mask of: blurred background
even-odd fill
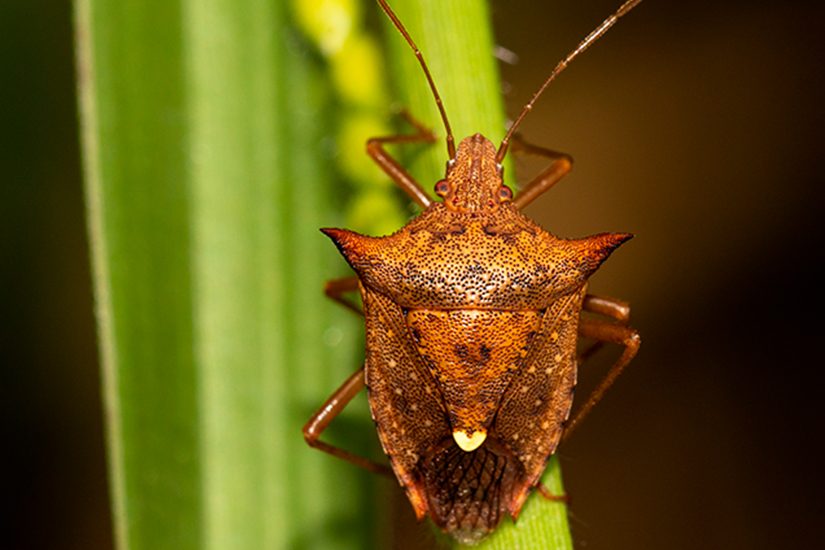
[[[794,548],[815,546],[823,485],[816,444],[822,426],[815,374],[820,369],[818,292],[820,240],[814,221],[823,211],[821,148],[823,77],[822,3],[730,1],[726,2],[646,2],[554,83],[522,128],[526,139],[574,155],[575,172],[528,210],[545,228],[568,238],[604,231],[630,231],[637,237],[617,251],[592,281],[591,291],[629,300],[644,343],[637,360],[560,454],[572,503],[571,524],[581,548]],[[3,427],[10,513],[4,514],[3,548],[111,548],[112,541],[107,492],[98,369],[80,175],[70,4],[55,0],[4,0],[0,5],[0,114],[3,199],[0,203]],[[508,108],[514,116],[558,60],[617,5],[617,1],[553,2],[493,1],[497,42],[518,55],[518,63],[501,67]],[[591,386],[613,357],[608,352],[581,371],[583,390]],[[519,160],[523,180],[541,165]]]

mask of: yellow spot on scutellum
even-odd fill
[[[482,445],[485,440],[487,435],[486,430],[474,431],[472,433],[468,433],[462,430],[455,430],[453,433],[454,440],[459,447],[466,452],[470,452],[475,450]]]

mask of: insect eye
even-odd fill
[[[505,202],[503,201],[508,201],[512,200],[513,195],[512,191],[509,187],[505,186],[501,186],[499,189],[498,194],[500,201]]]
[[[434,187],[434,190],[437,195],[442,197],[446,196],[449,190],[449,185],[447,180],[442,179],[437,182]]]

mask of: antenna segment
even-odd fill
[[[455,158],[455,140],[442,101],[430,72],[421,52],[401,22],[385,0],[378,0],[379,4],[412,49],[422,68],[432,92],[439,111],[447,134],[446,139],[449,157],[451,160]]]
[[[557,65],[547,79],[524,107],[509,129],[501,143],[496,156],[496,162],[501,163],[507,152],[511,138],[525,117],[532,109],[536,101],[548,86],[567,66],[573,59],[583,52],[592,44],[600,38],[624,15],[639,4],[643,0],[628,0],[612,15],[603,22],[594,30],[571,52]],[[383,4],[385,0],[378,0]]]

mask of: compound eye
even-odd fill
[[[437,195],[443,198],[448,194],[449,190],[449,185],[446,179],[442,179],[437,182],[434,187],[434,190]]]
[[[512,200],[513,196],[512,190],[506,186],[501,186],[498,191],[499,201],[504,202]]]

